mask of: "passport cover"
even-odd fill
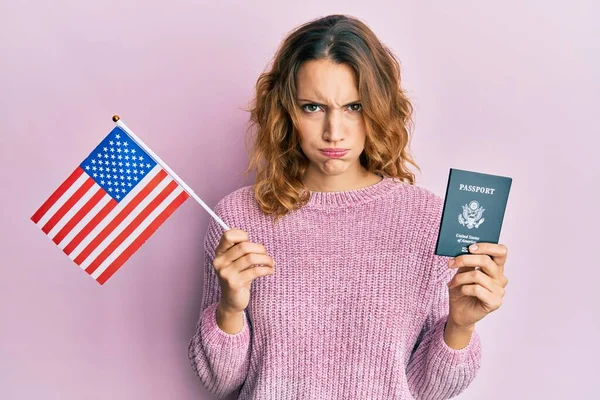
[[[498,243],[510,189],[513,178],[451,168],[450,170],[435,252],[435,255],[455,257],[469,252],[467,246],[479,242]]]

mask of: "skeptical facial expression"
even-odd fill
[[[335,64],[330,59],[305,61],[299,68],[296,79],[297,102],[300,108],[299,113],[299,135],[300,145],[302,150],[311,163],[308,169],[321,175],[340,175],[349,170],[356,172],[360,169],[359,157],[364,148],[366,139],[365,126],[360,99],[357,86],[357,78],[353,68],[345,64]],[[325,149],[334,149],[347,150],[344,152],[326,152]]]

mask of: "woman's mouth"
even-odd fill
[[[326,156],[330,158],[339,158],[344,156],[349,150],[347,149],[321,149],[320,152]]]

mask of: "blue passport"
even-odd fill
[[[498,243],[510,189],[513,178],[451,168],[449,174],[442,215],[435,251],[435,255],[455,257],[468,252],[468,245],[481,242]]]

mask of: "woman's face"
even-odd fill
[[[349,177],[357,177],[362,168],[359,161],[359,157],[364,148],[366,138],[365,125],[357,85],[356,75],[353,69],[345,64],[335,64],[329,60],[311,60],[302,64],[297,73],[297,101],[299,105],[299,138],[301,148],[311,163],[307,172],[308,177],[315,181],[327,176],[336,176],[345,174]],[[346,149],[346,154],[329,154],[322,151],[327,148]]]

